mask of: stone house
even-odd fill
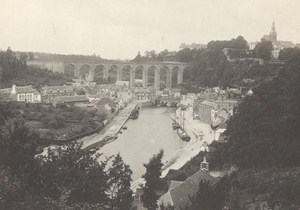
[[[53,98],[52,102],[55,107],[58,104],[70,104],[75,105],[88,104],[89,102],[89,100],[87,96],[83,95],[79,95],[75,96],[58,96],[54,98]]]
[[[212,124],[213,116],[214,116],[214,112],[217,108],[218,107],[216,103],[208,101],[204,101],[200,103],[199,102],[198,115],[200,120],[208,124]]]
[[[56,97],[67,96],[75,96],[76,94],[72,86],[68,86],[64,85],[65,86],[47,86],[43,87],[41,92],[42,96],[42,101],[45,103],[52,103],[55,101],[53,101]]]
[[[173,207],[174,207],[175,210],[179,210],[186,207],[191,205],[191,202],[190,197],[194,196],[197,192],[199,189],[199,185],[201,181],[208,181],[211,185],[215,185],[218,181],[218,179],[212,176],[207,172],[204,170],[200,170],[182,182],[176,181],[172,181],[169,188],[168,192],[161,196],[157,203],[160,205],[164,205],[165,207],[169,205]]]
[[[31,86],[19,86],[13,85],[12,88],[1,89],[0,92],[0,100],[5,101],[14,101],[32,103],[40,103],[41,101],[41,94],[35,89],[30,85]]]

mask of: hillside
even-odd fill
[[[225,133],[227,142],[215,142],[210,145],[210,151],[207,158],[210,164],[210,171],[225,171],[233,166],[238,170],[229,177],[225,176],[217,187],[211,190],[215,193],[222,190],[226,195],[226,199],[220,203],[217,198],[211,197],[212,202],[222,206],[226,205],[235,210],[246,209],[290,209],[292,210],[300,208],[300,181],[299,177],[300,171],[300,143],[299,139],[300,113],[300,49],[291,49],[284,65],[282,69],[279,70],[278,75],[269,81],[265,81],[253,89],[254,94],[245,98],[238,107],[236,112],[229,121],[227,129]],[[170,172],[165,179],[166,182],[173,180],[183,180],[190,176],[197,171],[202,160],[202,155],[201,153],[179,170]],[[193,200],[196,203],[201,201]]]
[[[23,70],[19,72],[14,76],[11,78],[6,80],[2,80],[0,84],[0,88],[6,88],[10,87],[14,84],[18,86],[22,86],[31,85],[35,88],[39,89],[43,86],[47,86],[46,85],[50,86],[63,85],[73,80],[66,75],[58,73],[55,73],[51,71],[45,69],[41,69],[28,66]]]
[[[68,81],[72,81],[72,79],[66,75],[61,74],[52,72],[44,69],[35,68],[33,67],[27,66],[27,61],[30,57],[31,54],[21,53],[17,53],[13,52],[9,47],[6,51],[0,51],[0,88],[6,88],[10,87],[14,84],[18,86],[22,86],[31,85],[38,89],[46,85],[65,85]]]

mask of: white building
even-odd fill
[[[37,103],[41,102],[41,94],[35,89],[31,87],[33,86],[21,86],[17,87],[16,85],[13,85],[12,88],[1,89],[0,91],[0,95],[5,93],[5,97],[1,97],[3,100],[8,101],[29,102],[27,103]]]

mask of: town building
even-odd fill
[[[270,33],[268,34],[270,35],[264,35],[262,39],[266,40],[267,41],[271,41],[273,45],[273,49],[272,54],[273,58],[277,59],[279,55],[280,50],[287,48],[293,48],[294,46],[294,44],[290,41],[278,41],[277,38],[277,34],[274,21],[273,21]]]
[[[125,87],[129,87],[129,81],[116,81],[116,85],[119,86]]]
[[[156,94],[155,90],[153,90],[146,88],[147,89],[143,88],[137,88],[139,89],[135,89],[134,93],[136,97],[137,100],[152,100],[156,98]]]
[[[42,102],[47,103],[53,103],[53,101],[56,97],[65,96],[72,96],[76,95],[76,94],[72,86],[68,86],[64,85],[65,86],[47,86],[43,87],[41,92],[42,98]]]
[[[213,121],[213,118],[214,112],[217,108],[217,104],[213,102],[208,101],[204,101],[200,103],[199,102],[198,109],[196,111],[198,116],[201,121],[211,125]]]
[[[3,89],[0,89],[0,101],[10,101],[11,99],[11,88],[7,88]]]
[[[182,182],[178,181],[172,181],[169,188],[168,192],[161,196],[158,202],[159,205],[163,205],[164,207],[168,206],[172,206],[175,210],[179,210],[186,207],[191,205],[191,201],[190,197],[192,197],[197,193],[199,189],[199,185],[201,181],[205,181],[209,182],[209,184],[213,186],[214,185],[218,182],[218,179],[212,176],[205,170],[200,170]],[[203,169],[205,169],[204,166]]]
[[[32,103],[40,103],[41,101],[41,94],[35,89],[30,85],[31,86],[19,86],[13,85],[12,88],[0,89],[0,100],[5,101],[14,101]]]
[[[54,98],[53,97],[52,103],[55,107],[58,104],[62,104],[75,105],[79,106],[83,104],[88,104],[89,102],[89,100],[87,96],[83,95],[78,95],[74,96],[58,96]]]
[[[109,120],[111,119],[113,115],[111,114],[116,113],[116,112],[119,108],[119,103],[113,99],[109,97],[105,97],[100,100],[100,101],[96,103],[96,107],[99,112],[106,113],[107,115],[107,119]]]

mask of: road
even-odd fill
[[[84,137],[77,142],[83,142],[83,148],[90,147],[94,145],[96,146],[99,142],[103,141],[104,137],[108,136],[112,136],[118,134],[118,132],[126,122],[128,119],[130,114],[137,104],[137,102],[132,102],[129,104],[115,116],[114,117],[105,127],[102,131],[96,134],[94,134],[90,136]]]

